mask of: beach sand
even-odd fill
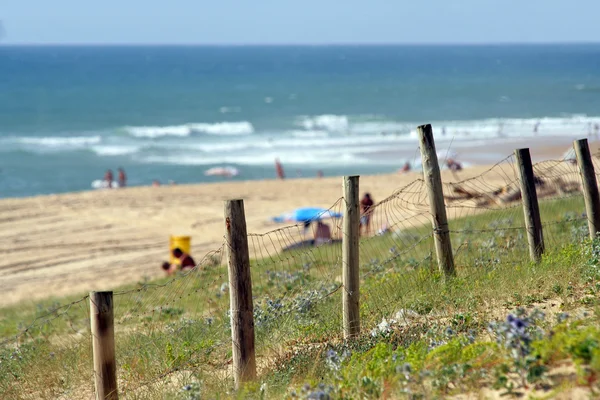
[[[248,233],[263,233],[286,225],[270,222],[271,217],[298,207],[311,206],[331,207],[342,195],[342,177],[328,177],[279,181],[273,180],[219,183],[215,184],[142,187],[0,200],[0,292],[0,307],[26,301],[30,302],[49,297],[85,293],[91,290],[112,290],[123,284],[134,283],[146,277],[155,278],[164,275],[159,263],[168,260],[169,235],[188,235],[192,237],[192,254],[197,262],[208,252],[222,247],[224,230],[223,200],[238,198],[244,199]],[[377,203],[397,190],[422,176],[419,172],[363,176],[360,180],[360,193],[370,192]],[[567,150],[563,145],[532,152],[534,158],[559,158]],[[461,179],[477,176],[491,167],[475,166],[460,172]],[[505,176],[499,175],[486,177],[486,184],[500,186],[505,183]],[[449,171],[443,171],[443,180],[447,182],[455,180]],[[505,165],[505,170],[510,172],[511,166]]]

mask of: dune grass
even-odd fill
[[[451,220],[450,226],[458,276],[446,280],[437,270],[430,226],[397,226],[393,233],[361,239],[361,339],[346,344],[341,337],[341,247],[334,245],[279,254],[252,261],[252,270],[259,381],[236,394],[232,391],[231,368],[231,345],[228,311],[227,273],[220,251],[203,261],[200,268],[184,276],[135,284],[115,290],[115,326],[119,388],[124,398],[283,397],[295,391],[298,396],[325,395],[334,398],[374,398],[388,394],[398,397],[421,393],[424,397],[439,396],[458,391],[474,390],[481,381],[492,388],[497,366],[508,363],[503,347],[491,344],[487,323],[505,318],[509,309],[538,306],[565,311],[595,307],[596,265],[589,262],[591,243],[586,241],[587,228],[582,197],[542,201],[540,205],[547,251],[541,263],[531,264],[520,207],[486,212]],[[34,311],[19,305],[1,310],[0,335],[5,342],[0,354],[0,398],[89,398],[93,389],[88,298],[72,297],[42,301]],[[477,362],[478,374],[464,374],[459,369]],[[448,357],[458,366],[446,371]],[[583,358],[586,366],[594,364],[595,357]],[[576,329],[569,325],[561,326],[566,333]],[[508,371],[506,385],[516,379]],[[558,362],[546,353],[542,360]]]

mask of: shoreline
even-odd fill
[[[459,161],[469,167],[487,166],[492,165],[513,154],[515,148],[529,147],[531,151],[532,160],[534,163],[545,160],[561,158],[575,140],[573,136],[559,135],[561,136],[544,136],[517,138],[505,137],[494,138],[472,142],[454,142],[450,137],[445,137],[436,144],[437,154],[456,154]],[[418,144],[412,143],[407,147],[405,143],[392,145],[386,150],[359,154],[367,161],[355,167],[349,165],[344,167],[326,168],[322,169],[346,170],[347,174],[336,173],[332,175],[325,174],[326,178],[348,175],[369,176],[387,174],[393,174],[408,160],[415,170],[420,170],[420,155]],[[238,184],[248,182],[278,181],[274,177],[251,177],[243,175],[234,179],[221,178],[217,181],[180,182],[172,185],[165,183],[160,187],[175,186],[216,185]],[[317,165],[298,165],[291,163],[284,163],[284,168],[287,177],[285,181],[293,181],[316,178],[316,173],[319,169]],[[23,199],[48,197],[87,193],[96,193],[102,190],[93,189],[89,187],[81,190],[16,196],[0,197],[0,202],[13,199]],[[600,141],[594,142],[590,140],[590,147],[593,154],[600,146]],[[151,187],[151,183],[147,184],[128,186],[127,190]],[[261,166],[267,170],[273,170],[273,176],[275,172],[273,167]],[[308,171],[310,176],[303,175]],[[361,174],[360,170],[367,171]],[[298,176],[298,171],[303,174]]]
[[[244,199],[248,233],[264,233],[290,225],[270,222],[271,217],[299,207],[312,206],[330,208],[342,195],[342,177],[319,178],[295,178],[282,181],[274,179],[193,184],[153,187],[147,186],[119,189],[0,199],[0,289],[3,293],[0,307],[23,302],[31,302],[50,297],[84,293],[91,290],[105,290],[140,281],[143,277],[156,278],[164,275],[159,264],[168,259],[169,235],[189,235],[192,239],[192,254],[198,263],[208,251],[220,249],[223,242],[223,200],[235,198]],[[393,173],[361,175],[360,194],[370,191],[376,203],[391,195],[397,189],[405,186],[421,177],[420,171],[404,174]],[[558,159],[566,150],[566,146],[555,144],[532,151],[532,156]],[[490,169],[493,164],[469,166],[460,172],[460,180],[475,177]],[[456,181],[450,172],[444,169],[442,176],[444,182]],[[591,146],[592,154],[598,150],[598,143]],[[374,227],[377,228],[383,217],[377,217]]]

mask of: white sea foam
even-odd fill
[[[99,156],[118,156],[134,154],[140,150],[140,146],[124,145],[102,145],[100,146],[92,146],[92,151]]]
[[[285,132],[288,134],[294,137],[299,138],[327,138],[329,135],[327,131],[319,130],[293,130],[295,131],[291,131]]]
[[[176,126],[166,126],[162,127],[158,126],[131,126],[125,127],[125,130],[131,135],[135,137],[144,138],[157,138],[167,136],[185,137],[190,135],[191,131],[190,127],[186,125],[178,125]]]
[[[100,136],[77,136],[75,137],[25,137],[17,138],[15,142],[22,144],[40,146],[51,148],[78,148],[100,143],[102,139]]]
[[[31,137],[3,136],[0,140],[1,151],[19,149],[34,152],[66,152],[88,150],[100,157],[122,156],[146,163],[193,165],[221,165],[226,164],[245,165],[272,165],[274,158],[280,158],[284,164],[305,165],[348,165],[362,163],[399,165],[405,158],[413,163],[418,157],[418,142],[415,129],[419,122],[401,122],[386,120],[382,116],[364,117],[324,116],[310,117],[314,124],[328,125],[330,128],[301,128],[286,130],[255,131],[250,122],[226,122],[211,124],[189,124],[164,127],[129,127],[128,132],[134,137],[125,137],[111,130],[70,136],[61,133],[57,136]],[[586,137],[594,132],[594,126],[600,123],[600,117],[590,117],[583,115],[565,115],[564,117],[517,119],[488,119],[464,121],[432,121],[438,151],[445,152],[449,149],[457,152],[459,159],[472,158],[474,162],[493,162],[505,155],[497,152],[506,143],[526,142],[537,136],[538,140],[556,137]],[[148,142],[139,138],[155,138],[164,136],[164,140]],[[477,156],[468,155],[468,151],[475,147],[479,148]],[[342,125],[346,130],[336,131]],[[534,128],[539,122],[538,129],[534,133]],[[336,119],[345,122],[333,123]]]
[[[267,149],[275,147],[270,142],[266,141],[247,142],[243,141],[236,141],[234,142],[227,142],[205,143],[191,143],[185,146],[186,149],[193,150],[198,150],[207,153],[223,152],[227,153],[245,151],[256,149]]]
[[[298,165],[305,164],[332,165],[351,165],[369,162],[357,155],[333,149],[315,149],[317,150],[306,152],[302,151],[274,152],[262,152],[258,154],[249,154],[243,153],[230,155],[226,154],[215,155],[208,157],[204,154],[197,154],[191,153],[183,155],[177,155],[173,154],[165,155],[158,155],[138,157],[138,161],[152,164],[157,163],[162,164],[185,165],[217,165],[224,164],[247,165],[272,165],[276,157],[281,159],[284,164],[293,164]]]
[[[348,130],[349,124],[349,120],[347,116],[343,115],[323,114],[325,115],[311,116],[304,116],[299,118],[297,122],[298,125],[303,127],[308,130],[317,130],[321,129],[326,130],[332,132],[342,132]]]
[[[534,137],[579,136],[590,134],[594,124],[600,123],[600,117],[588,117],[584,115],[570,115],[572,116],[523,119],[492,119],[465,121],[442,121],[432,124],[436,141],[448,139],[471,142],[477,139],[484,139],[508,137],[513,138]],[[416,132],[413,128],[409,135],[416,140]],[[537,133],[533,130],[537,124]]]
[[[182,125],[166,126],[129,126],[124,128],[131,136],[142,138],[156,138],[172,136],[177,137],[184,137],[189,136],[194,132],[215,135],[246,135],[254,133],[254,129],[251,123],[246,121],[239,122],[198,123],[191,123]]]
[[[245,121],[239,122],[227,122],[211,123],[196,123],[186,125],[193,131],[207,134],[216,135],[246,135],[254,133],[254,129],[253,125],[249,122]]]

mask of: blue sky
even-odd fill
[[[600,42],[600,0],[372,0],[295,0],[173,0],[169,2],[154,0],[107,0],[92,2],[76,0],[0,0],[0,20],[4,26],[5,34],[0,43],[19,44],[53,43],[58,44],[280,44],[381,43],[471,43]]]

